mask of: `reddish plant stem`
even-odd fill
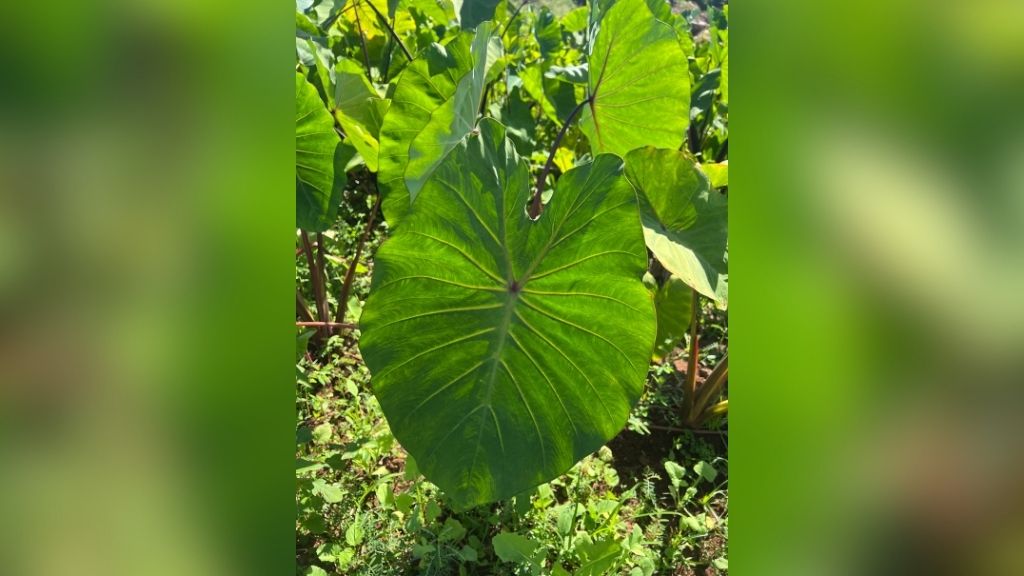
[[[308,321],[298,321],[294,324],[299,327],[308,327],[331,328],[336,328],[353,329],[357,327],[355,324],[349,323],[330,322]]]
[[[338,307],[335,319],[335,323],[342,323],[344,320],[347,304],[356,267],[362,253],[364,247],[373,228],[380,205],[381,197],[376,181],[376,174],[373,178],[374,187],[376,191],[376,198],[367,221],[367,224],[361,236],[355,252],[351,260],[348,265],[338,303]]]
[[[322,274],[318,267],[317,261],[313,254],[312,248],[306,231],[301,231],[301,238],[304,251],[310,271],[311,280],[313,284],[317,310],[319,318],[324,319],[329,318],[329,314]],[[327,336],[326,329],[322,335]]]
[[[687,373],[685,382],[683,415],[683,420],[688,426],[692,426],[690,415],[695,403],[696,387],[696,382],[699,366],[699,349],[698,334],[700,305],[699,294],[696,290],[692,290],[692,308],[690,341]]]
[[[302,321],[311,322],[313,321],[313,317],[299,289],[296,289],[296,313],[298,317],[302,319]]]
[[[555,154],[564,136],[572,122],[583,106],[591,102],[591,98],[587,98],[578,104],[572,111],[564,122],[554,141],[545,164],[537,181],[536,188],[532,197],[528,211],[529,216],[533,219],[537,219],[543,210],[541,198],[546,182],[548,174],[553,164]]]

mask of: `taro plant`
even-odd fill
[[[320,323],[296,296],[304,324],[330,330],[356,328],[344,323],[352,277],[363,245],[343,270],[333,274],[323,263],[324,240],[318,234],[315,253],[307,232],[324,232],[335,220],[346,171],[376,195],[367,230],[381,209],[391,234],[374,255],[372,284],[359,320],[359,348],[372,376],[371,385],[396,438],[416,460],[422,473],[462,508],[507,498],[558,476],[614,437],[623,427],[643,391],[650,361],[665,358],[691,328],[684,421],[696,426],[726,406],[716,402],[726,379],[725,364],[697,387],[697,328],[701,297],[727,307],[727,197],[723,192],[727,150],[725,57],[721,51],[694,44],[688,21],[660,0],[597,0],[559,16],[530,2],[418,0],[300,1],[297,17],[296,142],[298,222]],[[330,323],[330,276],[345,277]]]

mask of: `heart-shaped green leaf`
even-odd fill
[[[582,113],[581,126],[595,153],[610,152],[621,156],[638,147],[649,145],[660,148],[679,149],[686,136],[690,95],[687,59],[672,27],[656,19],[644,0],[618,0],[601,18],[597,35],[590,50],[588,87],[592,100]]]
[[[501,56],[501,41],[493,34],[493,25],[486,21],[473,33],[463,32],[445,46],[433,44],[405,69],[398,80],[391,104],[380,130],[379,183],[384,194],[382,206],[390,227],[397,226],[435,167],[452,148],[475,127],[488,70]]]
[[[362,354],[373,376],[372,386],[396,437],[415,458],[425,476],[446,491],[462,507],[506,498],[557,476],[619,433],[642,390],[655,335],[655,320],[651,294],[640,281],[647,262],[634,190],[622,175],[622,160],[612,155],[598,155],[592,163],[572,169],[560,178],[550,203],[536,222],[525,213],[530,197],[530,172],[497,122],[485,118],[478,131],[455,147],[432,173],[404,223],[377,253],[371,293],[360,320]]]
[[[306,81],[302,74],[296,73],[295,84],[296,106],[296,226],[309,231],[323,231],[330,227],[336,217],[342,190],[345,184],[344,170],[335,170],[335,157],[339,150],[340,138],[334,129],[334,123],[315,87]]]
[[[702,295],[712,299],[722,308],[726,307],[728,298],[727,276],[728,256],[727,196],[711,189],[708,179],[687,152],[646,147],[630,152],[626,157],[626,176],[639,192],[642,222],[647,245],[664,267]]]

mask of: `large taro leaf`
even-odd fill
[[[340,154],[340,138],[335,131],[332,117],[327,111],[315,87],[307,82],[301,73],[296,73],[295,83],[296,107],[296,226],[309,231],[323,231],[330,227],[336,216],[342,190],[345,184],[345,175],[343,169],[335,170],[335,157]]]
[[[421,53],[402,73],[398,80],[390,107],[380,129],[379,184],[384,195],[382,205],[386,219],[392,228],[396,227],[409,208],[426,179],[437,164],[475,126],[488,70],[501,55],[501,41],[495,37],[491,23],[480,24],[475,34],[470,32],[461,33],[446,45],[433,44]]]
[[[637,189],[646,244],[663,266],[699,293],[714,300],[719,307],[726,308],[728,299],[727,276],[728,246],[727,197],[711,188],[709,181],[689,154],[685,152],[645,147],[630,152],[626,157],[626,173],[629,180]]]
[[[451,151],[429,179],[405,221],[377,252],[371,291],[360,320],[362,354],[372,374],[372,385],[396,438],[414,456],[422,472],[463,507],[506,498],[557,476],[619,432],[642,389],[656,331],[652,296],[640,281],[647,264],[634,191],[622,175],[622,160],[612,155],[598,155],[592,163],[570,170],[561,177],[552,198],[538,221],[531,221],[525,209],[530,197],[530,172],[497,122],[484,118],[478,130]]]
[[[672,27],[656,19],[644,0],[618,0],[601,18],[597,34],[590,51],[588,87],[591,101],[582,113],[581,126],[595,153],[609,152],[623,156],[631,150],[646,145],[662,148],[679,148],[684,141],[688,125],[689,87],[687,59]]]

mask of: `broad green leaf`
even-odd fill
[[[309,231],[323,231],[330,227],[336,217],[342,190],[345,184],[345,174],[343,170],[335,170],[335,157],[343,155],[339,147],[340,139],[334,129],[334,123],[315,87],[307,82],[301,73],[296,73],[295,82],[296,104],[296,226]]]
[[[539,543],[529,538],[515,533],[502,532],[493,537],[492,542],[496,556],[504,562],[527,563],[531,563],[534,551],[539,547]]]
[[[384,197],[382,205],[386,219],[392,228],[396,227],[409,208],[423,183],[438,162],[475,126],[487,70],[501,55],[500,41],[492,35],[492,26],[488,23],[480,26],[475,35],[468,32],[462,33],[446,45],[433,44],[406,68],[398,79],[394,94],[380,131],[379,181]]]
[[[609,152],[623,156],[631,150],[647,145],[662,148],[678,149],[684,141],[688,125],[689,87],[687,59],[671,26],[654,18],[644,0],[618,0],[603,16],[589,56],[589,90],[592,100],[582,113],[581,126],[595,154]]]
[[[656,330],[652,297],[641,281],[647,262],[634,192],[622,174],[622,160],[607,154],[564,174],[542,216],[532,222],[525,211],[532,191],[528,164],[518,156],[499,123],[484,118],[478,130],[452,150],[428,180],[406,220],[377,252],[371,292],[360,320],[362,354],[373,378],[373,388],[396,438],[416,460],[427,479],[441,487],[461,508],[503,499],[558,476],[619,432],[642,389]]]
[[[646,147],[632,151],[626,156],[627,176],[639,193],[642,224],[647,245],[665,268],[699,293],[715,301],[718,307],[727,307],[727,247],[728,237],[726,196],[711,189],[709,181],[686,152]]]
[[[653,359],[658,362],[666,355],[673,350],[678,342],[683,339],[690,325],[692,316],[692,289],[678,277],[672,276],[659,288],[655,298],[655,305],[657,313],[657,336],[654,350]]]

